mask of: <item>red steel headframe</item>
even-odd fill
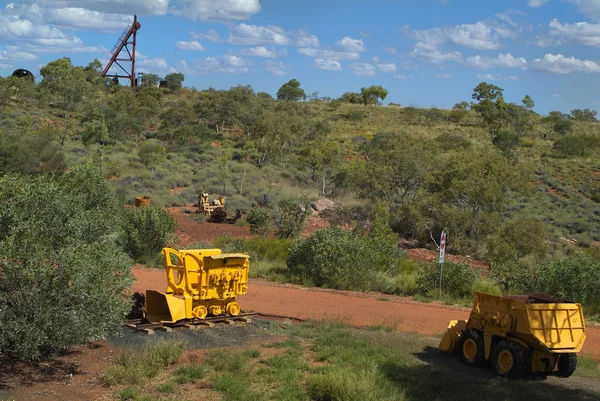
[[[109,62],[104,69],[101,74],[102,77],[126,78],[130,80],[130,85],[132,88],[136,87],[135,72],[135,65],[136,37],[137,31],[141,28],[141,24],[137,20],[137,16],[134,16],[134,20],[132,25],[124,30],[111,52],[112,56]],[[109,75],[108,72],[113,65],[114,63],[123,71],[125,75],[119,75],[118,73]],[[127,71],[119,62],[131,62],[131,72]],[[127,54],[120,58],[123,48]],[[129,44],[132,48],[130,52],[129,48]]]

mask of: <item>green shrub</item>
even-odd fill
[[[391,290],[390,278],[395,274],[401,253],[397,247],[397,235],[392,232],[389,223],[389,209],[383,203],[379,203],[372,215],[368,231],[356,229],[351,232],[337,228],[322,229],[315,232],[307,239],[294,242],[289,251],[287,263],[290,274],[301,282],[323,287],[353,290]]]
[[[272,228],[272,224],[271,215],[269,209],[261,207],[255,207],[250,210],[247,216],[246,220],[250,225],[250,233],[257,235],[268,235]]]
[[[447,120],[457,123],[461,123],[468,114],[468,110],[464,109],[452,109],[448,114]]]
[[[469,266],[465,265],[447,262],[443,264],[442,283],[442,292],[452,297],[459,298],[471,296],[476,282],[479,278],[479,274]],[[440,272],[439,265],[435,264],[431,264],[422,268],[419,272],[416,283],[418,288],[418,292],[423,295],[427,295],[439,289]]]
[[[473,293],[475,291],[493,295],[503,295],[502,291],[496,282],[492,280],[488,279],[479,279],[473,287]]]
[[[566,156],[583,156],[587,154],[592,150],[600,147],[600,137],[593,135],[564,135],[556,141],[555,140],[553,148],[559,155]]]
[[[213,243],[214,247],[221,249],[227,253],[241,252],[250,254],[253,260],[285,262],[292,242],[289,240],[259,237],[255,237],[247,239],[237,238],[233,238],[229,236],[222,236],[216,238]]]
[[[302,230],[306,219],[311,214],[311,207],[309,202],[305,199],[299,199],[292,197],[286,197],[279,202],[276,209],[273,214],[273,219],[278,229],[277,234],[278,237],[284,239],[294,238],[298,236]]]
[[[377,272],[389,272],[393,271],[397,253],[397,249],[389,244],[372,241],[366,236],[336,228],[316,230],[307,240],[297,240],[291,247],[287,261],[287,265],[290,272],[299,281],[321,287],[354,290],[371,290],[379,281]]]
[[[439,145],[441,149],[446,150],[466,149],[471,147],[473,143],[469,139],[457,134],[446,133],[438,136],[435,140]]]
[[[49,134],[34,134],[26,135],[8,134],[0,133],[0,176],[10,173],[37,174],[42,173],[63,173],[67,167],[65,156],[59,143]]]
[[[137,261],[142,263],[146,263],[154,260],[163,247],[175,239],[174,234],[176,227],[176,222],[173,216],[168,213],[165,209],[154,207],[140,207],[129,209],[127,213],[127,220],[125,225],[126,237],[125,248],[131,257]]]
[[[352,112],[348,114],[346,118],[350,121],[355,122],[359,122],[363,120],[364,118],[364,114],[360,112]]]
[[[493,138],[492,143],[501,151],[506,154],[511,152],[518,147],[521,146],[522,141],[521,136],[514,132],[509,130],[504,130],[497,133]]]
[[[540,264],[529,270],[523,270],[515,285],[520,292],[527,293],[531,292],[548,294],[563,297],[570,301],[583,303],[586,313],[600,313],[600,288],[598,284],[600,280],[600,262],[586,254],[580,253],[569,259],[546,264]]]
[[[62,349],[104,336],[119,328],[130,305],[128,298],[121,296],[131,283],[130,260],[122,248],[123,207],[113,188],[94,171],[88,168],[76,168],[72,172],[56,177],[40,176],[36,178],[14,175],[9,175],[0,179],[0,283],[0,352],[22,359],[38,359],[54,354]]]

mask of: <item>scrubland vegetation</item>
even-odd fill
[[[172,77],[168,90],[145,85],[136,89],[108,84],[98,76],[99,62],[76,68],[65,57],[42,67],[40,83],[12,77],[0,79],[0,293],[0,352],[13,350],[17,357],[37,358],[74,343],[104,335],[116,326],[128,303],[121,294],[130,282],[129,263],[153,261],[162,246],[173,243],[174,221],[161,207],[186,205],[196,201],[200,192],[227,196],[227,210],[244,209],[255,237],[247,241],[220,238],[214,244],[227,250],[250,252],[254,257],[253,274],[270,279],[342,289],[371,290],[452,301],[470,297],[473,289],[500,292],[542,291],[583,302],[588,312],[600,312],[600,291],[597,286],[600,261],[600,178],[600,125],[593,110],[554,111],[543,117],[535,112],[535,101],[528,96],[519,104],[505,102],[502,89],[486,83],[465,90],[452,110],[383,105],[388,91],[375,85],[331,99],[304,93],[298,80],[284,82],[276,98],[245,85],[226,90],[181,88],[181,76]],[[436,267],[409,261],[396,246],[398,235],[421,246],[433,246],[443,229],[449,233],[448,251],[482,260],[491,266],[485,277],[471,267],[446,263],[443,294],[436,293]],[[330,197],[338,206],[322,214],[333,226],[316,232],[308,240],[296,239],[310,210],[309,202],[320,197]],[[154,208],[143,211],[121,207],[139,195],[151,196]],[[91,317],[98,322],[93,326],[80,322]],[[65,318],[77,329],[66,331]],[[70,311],[58,315],[53,308]]]

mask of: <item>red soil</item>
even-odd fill
[[[250,310],[266,314],[272,314],[306,320],[317,320],[332,319],[341,320],[358,327],[383,324],[395,327],[400,331],[417,333],[428,336],[442,334],[451,319],[469,319],[469,308],[452,307],[434,303],[430,304],[420,303],[407,298],[375,293],[357,293],[353,292],[305,288],[293,285],[277,285],[261,280],[252,280],[249,289],[249,294],[239,299],[244,310]],[[143,292],[148,289],[164,291],[166,286],[165,274],[162,270],[134,267],[133,272],[137,280],[131,290]],[[600,360],[600,327],[588,327],[583,353]]]

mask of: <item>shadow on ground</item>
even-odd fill
[[[7,389],[11,381],[18,378],[21,385],[29,385],[42,382],[50,382],[62,379],[69,375],[75,375],[79,373],[79,364],[63,360],[60,357],[64,357],[81,354],[81,349],[77,350],[64,351],[56,358],[42,362],[24,362],[9,358],[8,356],[0,355],[0,390]]]
[[[416,401],[426,400],[430,401],[477,400],[493,401],[524,400],[565,401],[575,401],[600,400],[600,393],[597,380],[565,379],[551,378],[546,380],[530,378],[526,380],[509,380],[496,377],[491,370],[483,368],[472,368],[464,365],[453,355],[442,353],[435,348],[428,346],[420,352],[413,355],[421,361],[412,365],[396,363],[389,363],[381,366],[382,371],[388,380],[403,391],[407,400]]]

